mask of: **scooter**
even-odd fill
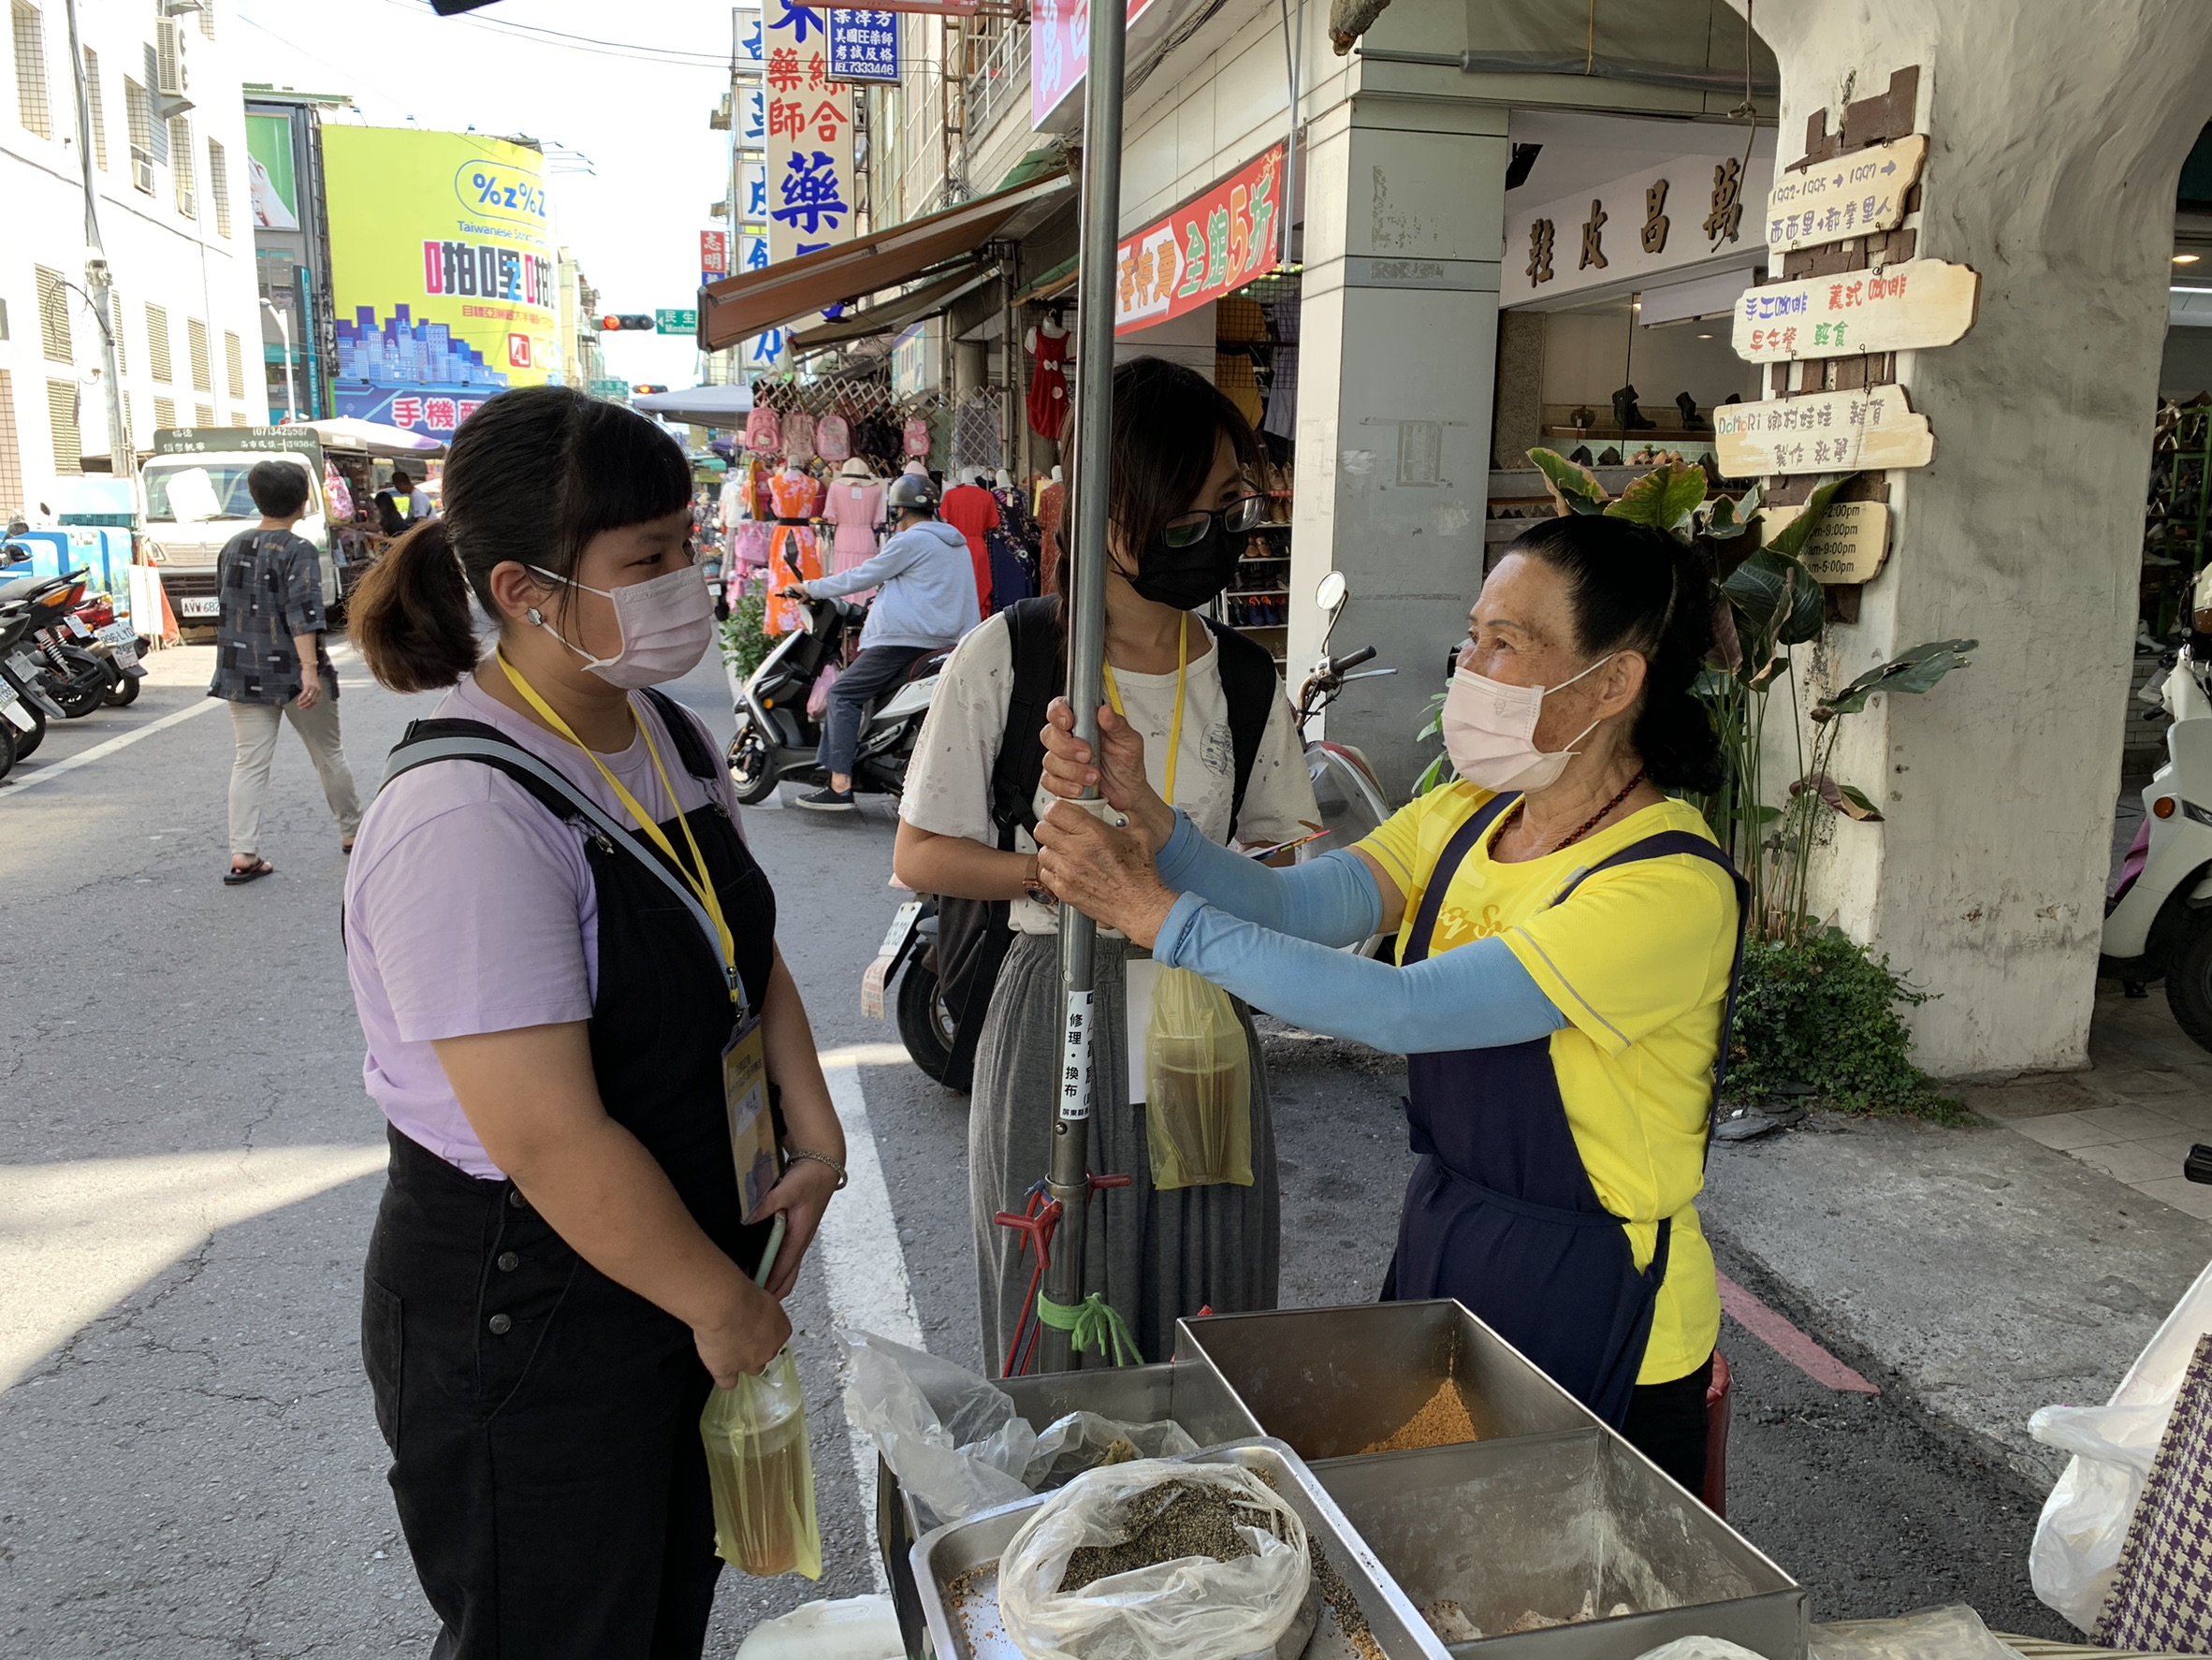
[[[26,648],[36,618],[24,607],[0,608],[0,722],[11,728],[12,761],[29,757],[43,740],[49,719],[60,721],[67,717],[49,693],[42,666]]]
[[[824,667],[843,663],[846,641],[859,634],[867,608],[840,599],[799,599],[807,625],[784,636],[749,677],[735,706],[736,731],[725,755],[739,803],[752,806],[766,799],[782,781],[825,783],[828,776],[817,760],[822,727],[808,709],[809,697]],[[865,716],[851,778],[854,791],[898,795],[944,661],[950,649],[918,659],[906,680]],[[799,567],[787,556],[796,581]]]
[[[2212,567],[2198,576],[2190,625],[2160,695],[2173,721],[2166,733],[2169,758],[2142,794],[2146,819],[2107,904],[2101,946],[2100,975],[2120,980],[2130,997],[2147,997],[2149,984],[2161,979],[2176,1023],[2200,1046],[2212,1051]]]
[[[27,656],[34,654],[48,692],[67,719],[82,718],[98,708],[124,676],[121,669],[80,642],[93,639],[92,631],[73,615],[85,597],[84,569],[61,575],[44,577],[26,575],[0,581],[0,610],[26,612],[30,625],[24,642]]]

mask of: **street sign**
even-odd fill
[[[1724,475],[1739,478],[1780,474],[1922,467],[1932,459],[1932,435],[1927,416],[1912,412],[1904,388],[1893,384],[1855,390],[1808,394],[1751,403],[1723,404],[1711,412],[1717,457]]]
[[[1978,274],[1970,267],[1932,259],[1913,261],[1880,270],[1851,270],[1827,276],[1772,284],[1745,290],[1735,309],[1732,342],[1738,355],[1754,363],[1825,358],[1948,345],[1962,337],[1974,321],[1978,303]]]
[[[828,11],[829,79],[838,81],[895,83],[901,79],[896,15],[887,10],[852,10],[833,8]]]
[[[1770,252],[1777,254],[1896,227],[1904,217],[1903,197],[1917,179],[1927,153],[1928,137],[1917,135],[1848,153],[1830,161],[1778,175],[1768,198],[1767,240]]]
[[[1886,559],[1890,511],[1885,503],[1866,502],[1834,502],[1800,551],[1800,558],[1814,577],[1823,584],[1857,584],[1871,580]],[[1800,506],[1765,508],[1762,516],[1763,540],[1768,540],[1805,511]]]
[[[677,310],[668,309],[657,309],[655,314],[657,332],[662,334],[696,335],[698,324],[698,314],[695,309]]]
[[[604,398],[627,397],[631,389],[629,382],[619,379],[593,379],[587,382],[586,389],[590,396]]]

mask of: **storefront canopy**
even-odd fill
[[[966,262],[913,291],[858,312],[850,312],[837,321],[796,332],[791,339],[793,351],[802,355],[898,330],[922,318],[933,315],[997,273],[997,267],[983,259]]]
[[[754,405],[749,386],[742,383],[731,385],[708,385],[671,392],[638,395],[630,400],[635,410],[669,420],[719,428],[743,426],[743,417]]]
[[[1072,181],[1065,171],[980,197],[805,256],[719,281],[699,290],[699,344],[703,350],[725,350],[748,338],[840,303],[849,303],[934,273],[939,267],[972,255],[994,238],[1018,238],[1041,223],[1070,191]]]

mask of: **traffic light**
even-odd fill
[[[664,393],[668,389],[665,385],[654,384],[633,384],[629,390],[634,395],[651,395]]]
[[[603,331],[655,331],[656,319],[650,314],[608,314],[602,317],[600,323]]]

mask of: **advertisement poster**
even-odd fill
[[[1031,10],[1032,127],[1042,126],[1083,81],[1087,57],[1090,8],[1089,0],[1033,0]],[[1132,24],[1145,12],[1152,0],[1128,0],[1126,18]]]
[[[895,83],[900,80],[897,22],[895,14],[886,10],[831,9],[828,13],[829,73],[833,79],[845,81]]]
[[[245,119],[250,178],[249,190],[255,229],[294,231],[299,230],[297,176],[295,170],[292,123],[284,116],[248,114]]]
[[[337,342],[336,390],[339,415],[383,422],[444,439],[485,400],[507,386],[542,384],[560,371],[558,318],[559,292],[539,153],[486,136],[331,124],[323,129]]]
[[[765,174],[770,262],[779,263],[848,240],[854,232],[852,106],[851,87],[829,78],[827,11],[786,3],[767,22],[766,102],[767,148]]]
[[[1278,262],[1280,194],[1284,147],[1280,143],[1156,224],[1122,240],[1117,251],[1115,328],[1117,335],[1154,326],[1203,305],[1274,269]]]

